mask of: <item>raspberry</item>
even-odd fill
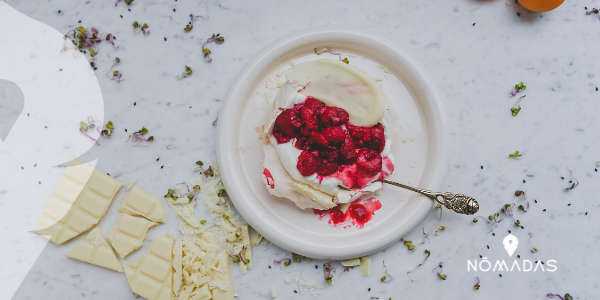
[[[273,131],[273,135],[276,139],[278,144],[286,143],[290,141],[292,138],[287,136],[280,130],[278,126],[275,126],[274,130]]]
[[[379,123],[372,127],[365,127],[359,126],[347,125],[348,130],[358,146],[361,147],[366,147],[380,153],[382,152],[385,146],[385,138],[384,129],[382,125]]]
[[[366,174],[371,176],[376,174],[381,171],[382,167],[382,158],[380,154],[372,150],[366,149],[361,149],[358,153],[357,165],[359,169],[365,172]]]
[[[282,112],[276,119],[275,124],[276,128],[283,132],[286,136],[292,138],[296,136],[296,132],[302,125],[295,111],[291,109],[287,109]]]
[[[310,139],[313,143],[326,147],[328,146],[328,143],[324,136],[320,133],[316,132],[311,132]]]
[[[352,164],[356,162],[358,156],[356,150],[355,144],[351,138],[347,138],[345,142],[341,145],[340,150],[340,154],[341,162],[346,165],[348,165]]]
[[[304,150],[309,150],[310,146],[310,144],[309,137],[303,136],[298,136],[294,145],[297,149]]]
[[[324,129],[321,133],[327,141],[329,145],[338,146],[344,142],[346,138],[346,132],[340,127],[329,127]]]
[[[321,121],[325,127],[332,127],[341,125],[349,121],[349,115],[344,109],[336,107],[326,107],[321,113]]]
[[[317,111],[322,108],[325,107],[325,104],[319,100],[311,96],[308,96],[304,104],[304,107],[311,108],[317,110]]]
[[[319,162],[316,156],[312,154],[313,153],[307,151],[303,151],[300,155],[298,159],[297,166],[297,168],[302,176],[309,176],[315,173],[317,169]]]
[[[355,141],[362,141],[366,143],[370,142],[371,138],[371,131],[369,127],[357,126],[351,125],[347,125],[347,127],[351,135]]]
[[[337,150],[331,149],[327,149],[319,151],[319,159],[320,159],[327,162],[337,162],[339,159],[339,153]]]
[[[300,109],[300,113],[301,119],[304,124],[302,128],[302,133],[303,135],[307,135],[312,131],[318,131],[319,129],[318,116],[316,110],[307,107],[303,107],[301,108]]]
[[[385,139],[384,129],[382,125],[379,122],[378,124],[372,127],[371,130],[371,140],[368,146],[368,148],[369,148],[379,153],[381,153],[385,147],[386,140]]]
[[[320,160],[316,171],[318,175],[325,176],[330,175],[336,172],[340,166],[339,162],[335,161],[333,162],[329,162],[324,160]]]

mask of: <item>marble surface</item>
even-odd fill
[[[567,0],[559,9],[546,13],[531,13],[512,1],[490,0],[377,1],[211,1],[137,0],[129,7],[122,3],[115,7],[113,1],[32,1],[6,0],[9,6],[64,33],[79,25],[96,27],[102,32],[112,32],[123,49],[116,51],[104,43],[96,59],[98,81],[104,97],[105,116],[116,124],[116,134],[81,157],[86,160],[98,159],[97,167],[126,183],[138,178],[140,186],[159,196],[169,186],[190,178],[189,162],[215,159],[215,129],[212,125],[230,83],[247,61],[266,44],[290,32],[312,26],[332,24],[354,26],[385,37],[414,55],[426,67],[444,100],[451,132],[451,163],[444,190],[466,193],[479,200],[483,217],[499,211],[503,204],[520,201],[513,192],[526,189],[531,206],[527,213],[515,212],[524,229],[515,227],[509,219],[499,224],[492,234],[484,219],[473,225],[472,218],[445,213],[440,222],[447,230],[431,237],[411,253],[400,243],[370,256],[373,261],[372,276],[364,278],[357,269],[343,272],[337,261],[336,286],[320,289],[319,299],[400,299],[411,298],[434,299],[506,298],[545,299],[547,293],[569,293],[577,299],[595,299],[599,289],[596,279],[600,262],[597,258],[599,205],[594,202],[600,175],[594,170],[600,157],[598,136],[600,99],[597,76],[600,20],[597,15],[586,16],[584,6],[600,7],[600,0],[583,3]],[[64,257],[76,241],[62,247],[48,243],[12,299],[132,299],[125,276]],[[272,262],[290,254],[270,243],[255,256],[255,269],[242,276],[235,267],[235,289],[239,299],[270,299],[270,285],[276,286],[279,299],[310,299],[308,294],[301,295],[297,285],[285,283],[283,276],[296,267],[311,281],[323,286],[322,260],[281,268]],[[467,261],[481,260],[480,255],[492,262],[506,260],[557,261],[556,272],[468,272]],[[156,141],[147,147],[126,145],[127,133],[147,126]],[[227,42],[212,47],[212,64],[203,63],[200,43],[213,33],[222,33]],[[423,238],[422,227],[428,230],[437,222],[438,212],[433,210],[423,222],[404,238],[419,244]],[[527,86],[518,117],[511,116],[510,109],[518,100],[508,95],[514,84],[523,81]],[[124,81],[118,83],[105,76],[115,56],[120,56]],[[509,230],[521,241],[513,257],[509,258],[501,243]],[[178,232],[174,222],[151,229],[146,244],[166,232]],[[112,205],[99,225],[105,233],[116,219],[118,206]],[[196,20],[192,33],[182,31],[190,13],[208,16],[208,20]],[[149,24],[151,33],[145,36],[130,27],[134,20]],[[183,72],[184,64],[193,67],[194,76],[177,82],[173,77]],[[394,278],[391,283],[381,283],[384,260]],[[406,273],[423,261],[425,248],[432,252],[425,264],[407,278]],[[447,280],[443,281],[432,270],[442,260]],[[581,184],[569,192],[569,168]],[[525,154],[521,160],[508,159],[508,154],[517,150]],[[534,235],[532,246],[540,250],[533,254],[528,245],[529,231]],[[139,250],[125,260],[131,261],[145,253]],[[481,279],[481,290],[473,290],[478,275]],[[114,200],[120,202],[126,194],[122,190]],[[6,288],[7,280],[0,277],[0,287]]]

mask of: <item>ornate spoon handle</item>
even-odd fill
[[[406,185],[386,179],[382,179],[381,182],[389,184],[413,191],[421,194],[456,212],[460,214],[471,215],[475,214],[479,209],[478,202],[474,199],[465,195],[461,194],[456,194],[448,192],[444,193],[434,192]]]

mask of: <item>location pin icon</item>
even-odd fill
[[[9,133],[19,117],[24,107],[24,96],[20,88],[16,84],[11,81],[0,79],[0,141],[4,143]]]
[[[505,249],[511,258],[518,246],[518,240],[514,235],[510,234],[504,238],[503,243]]]

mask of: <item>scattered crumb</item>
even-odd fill
[[[239,147],[238,147],[241,152],[244,153],[245,149],[245,145],[241,144],[243,145],[239,145]]]
[[[413,142],[418,138],[415,136],[411,136],[410,139],[411,142]]]
[[[385,72],[383,73],[393,74],[389,69],[388,67],[382,64],[380,64],[379,67],[381,69]]]
[[[174,107],[174,104],[173,103],[169,103],[168,106],[172,108]]]
[[[265,145],[269,145],[270,144],[270,140],[268,135],[265,133],[264,132],[264,125],[259,126],[255,127],[255,129],[259,135],[259,137],[263,142]]]

